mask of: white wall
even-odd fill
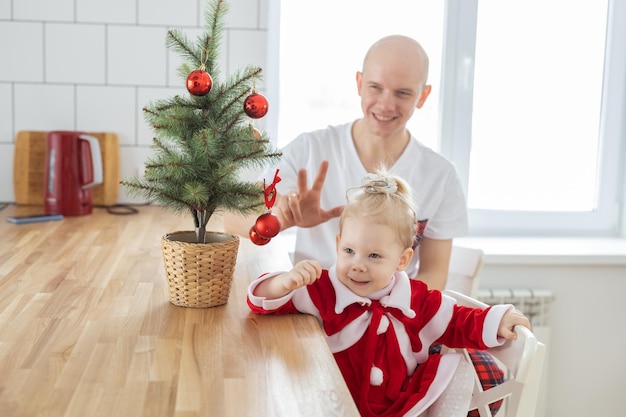
[[[480,276],[480,288],[531,288],[550,289],[555,296],[549,311],[550,332],[547,363],[547,391],[544,417],[618,416],[624,413],[623,396],[626,391],[626,365],[622,359],[626,348],[626,336],[622,330],[621,320],[624,315],[624,295],[626,291],[626,265],[544,265],[530,264],[508,265],[495,265],[488,260]]]
[[[548,290],[555,296],[549,306],[547,320],[550,330],[547,340],[548,355],[537,417],[557,417],[610,416],[623,415],[623,395],[626,391],[626,363],[621,359],[626,349],[626,334],[621,330],[626,290],[626,240],[617,238],[520,238],[472,237],[455,240],[457,245],[483,248],[486,254],[485,265],[479,276],[479,288],[484,289],[535,289]],[[541,328],[540,338],[544,336]]]
[[[121,176],[135,175],[149,153],[152,133],[144,121],[141,109],[149,101],[187,92],[176,70],[180,62],[178,56],[165,48],[165,36],[168,29],[179,28],[186,32],[189,38],[194,39],[204,27],[205,0],[0,0],[0,172],[0,202],[11,202],[15,200],[13,189],[13,153],[16,134],[22,130],[57,130],[108,131],[118,133],[121,149]],[[222,74],[227,75],[248,65],[267,67],[267,0],[230,0],[220,60]],[[120,188],[120,202],[132,202]],[[264,130],[264,119],[254,122]]]

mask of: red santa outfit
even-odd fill
[[[438,291],[429,291],[423,282],[409,279],[405,272],[396,272],[387,287],[367,297],[357,296],[339,281],[334,267],[323,271],[321,277],[313,284],[298,289],[279,299],[270,300],[253,295],[254,289],[262,281],[279,273],[265,274],[250,284],[248,291],[248,304],[253,312],[263,314],[307,313],[316,316],[321,322],[331,351],[362,416],[417,416],[424,412],[443,392],[452,378],[462,358],[460,354],[429,354],[429,347],[434,343],[441,343],[449,347],[468,347],[480,349],[501,345],[505,340],[497,337],[497,330],[502,317],[512,305],[498,305],[483,310],[457,306],[454,300]]]

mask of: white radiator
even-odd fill
[[[532,326],[532,330],[538,340],[546,345],[546,354],[544,363],[540,389],[538,400],[536,417],[545,417],[547,408],[548,388],[547,370],[549,365],[550,339],[550,331],[549,320],[550,306],[554,298],[552,291],[540,289],[479,289],[477,298],[481,301],[489,305],[498,304],[512,304],[526,316],[530,321]]]
[[[549,312],[551,303],[554,298],[553,294],[550,290],[534,289],[479,289],[477,298],[481,301],[489,305],[498,304],[512,304],[526,316],[530,320],[533,327],[533,332],[535,327],[540,327],[549,326]]]

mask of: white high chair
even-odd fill
[[[477,409],[481,417],[494,417],[488,405],[504,398],[505,402],[496,416],[500,417],[534,417],[535,413],[544,358],[546,349],[545,345],[538,341],[532,332],[526,328],[518,325],[514,330],[517,335],[517,339],[507,341],[504,345],[486,350],[497,360],[500,366],[507,372],[506,381],[484,391],[477,375],[475,377],[474,389],[469,411]],[[487,308],[486,304],[453,290],[444,290],[445,294],[456,299],[457,304],[472,307]],[[467,360],[471,362],[467,352],[463,350]]]
[[[515,341],[508,341],[500,347],[487,350],[496,360],[498,364],[506,373],[506,381],[487,390],[483,389],[477,375],[475,375],[474,391],[469,411],[476,409],[481,417],[494,417],[488,405],[502,399],[507,399],[496,415],[500,417],[534,417],[535,413],[542,369],[546,349],[545,345],[538,341],[532,332],[522,326],[518,326],[514,329],[518,336]],[[484,263],[484,252],[480,249],[458,246],[453,246],[450,260],[448,280],[444,293],[456,299],[458,304],[486,309],[487,305],[473,298],[477,295],[478,287],[478,275]],[[467,360],[471,362],[467,351],[463,350]]]

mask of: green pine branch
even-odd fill
[[[207,222],[218,211],[234,211],[244,214],[260,211],[264,204],[264,191],[261,183],[240,181],[241,170],[248,168],[262,168],[276,163],[282,154],[273,147],[263,131],[260,140],[254,137],[253,121],[243,111],[243,103],[247,96],[256,90],[256,83],[261,79],[262,69],[257,67],[247,67],[221,80],[217,66],[219,46],[224,30],[224,15],[229,8],[224,0],[210,0],[205,17],[205,30],[194,43],[182,31],[172,30],[166,34],[166,46],[180,54],[184,61],[179,70],[183,83],[190,72],[203,66],[213,79],[213,85],[210,93],[200,97],[189,94],[182,94],[148,103],[144,108],[144,118],[154,132],[152,154],[145,163],[144,176],[127,178],[122,183],[131,195],[142,196],[174,211],[191,213],[199,243],[205,235]]]

